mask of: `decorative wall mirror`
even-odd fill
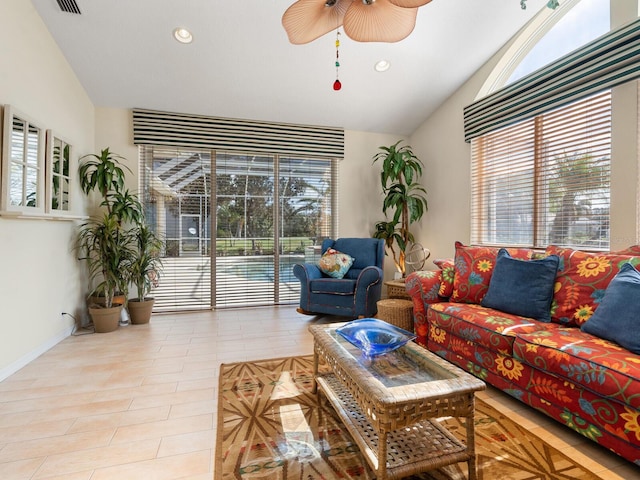
[[[70,212],[71,160],[72,145],[65,140],[50,130],[47,130],[46,141],[47,139],[46,164],[46,211],[51,213]]]
[[[7,105],[4,109],[3,129],[2,168],[2,194],[0,198],[0,209],[5,212],[44,213],[44,162],[45,140],[44,130],[25,115]]]

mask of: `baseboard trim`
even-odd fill
[[[72,334],[74,327],[72,326],[63,331],[59,334],[51,338],[39,346],[34,350],[28,353],[16,361],[8,365],[0,370],[0,381],[4,380],[28,364]]]

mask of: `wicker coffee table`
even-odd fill
[[[314,362],[316,385],[333,406],[374,471],[378,480],[399,478],[459,462],[468,462],[470,479],[476,479],[476,463],[474,437],[474,393],[486,387],[483,382],[412,342],[395,351],[371,360],[362,357],[360,351],[334,331],[343,324],[311,325],[309,329],[314,338]],[[447,431],[436,419],[449,416],[466,418],[466,445]],[[329,365],[331,373],[319,374],[318,364],[321,357]]]

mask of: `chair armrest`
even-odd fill
[[[421,346],[426,346],[428,331],[428,326],[426,314],[427,305],[446,301],[447,299],[438,295],[442,281],[442,270],[436,270],[434,271],[421,271],[413,272],[407,276],[405,283],[407,292],[413,301],[414,311],[414,328],[415,332],[418,337],[416,340]]]
[[[293,272],[294,276],[300,280],[304,284],[308,283],[309,281],[323,277],[322,273],[317,265],[313,264],[305,263],[307,264],[295,264],[293,268]]]
[[[356,283],[356,291],[363,291],[367,289],[371,285],[381,281],[383,277],[383,272],[381,268],[374,266],[368,266],[363,269],[358,276]]]
[[[356,282],[354,300],[354,305],[356,316],[372,317],[377,312],[377,301],[380,299],[382,290],[383,270],[376,266],[368,266],[363,269],[358,276]]]

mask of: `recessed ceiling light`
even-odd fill
[[[383,72],[387,71],[390,67],[390,62],[386,60],[380,60],[375,64],[374,69],[378,72]]]
[[[174,38],[179,42],[181,43],[188,44],[192,42],[193,41],[193,37],[190,31],[185,28],[180,27],[175,29],[174,28],[173,34]]]

